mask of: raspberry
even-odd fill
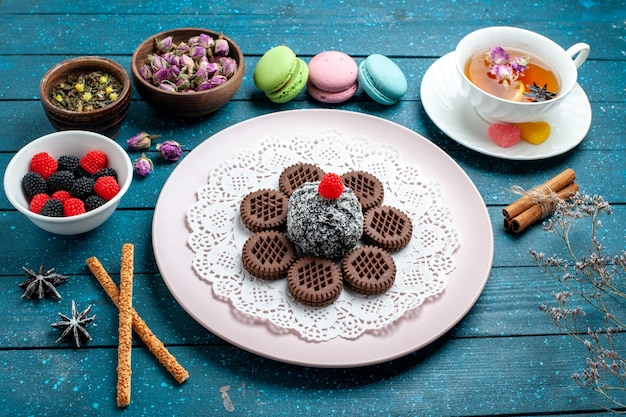
[[[32,199],[29,206],[29,210],[35,213],[39,214],[43,206],[50,198],[49,194],[44,193],[40,193],[40,194],[35,195]]]
[[[25,192],[28,197],[33,197],[38,194],[42,193],[46,193],[48,188],[46,181],[41,175],[32,171],[27,172],[22,179],[22,185]]]
[[[86,198],[84,201],[86,211],[90,211],[101,206],[105,204],[106,202],[104,199],[99,196],[94,194]]]
[[[114,197],[120,190],[119,186],[116,180],[111,176],[105,176],[97,179],[94,186],[94,190],[96,194],[105,200],[108,201]]]
[[[53,193],[60,190],[70,191],[71,188],[75,180],[74,173],[67,171],[58,171],[51,175],[48,181],[48,184],[50,192]]]
[[[58,200],[50,198],[49,200],[45,202],[41,209],[39,214],[50,217],[63,217],[63,203]]]
[[[65,217],[73,216],[85,213],[85,206],[82,200],[73,197],[68,199],[63,202],[63,213]]]
[[[344,187],[342,179],[339,175],[332,173],[328,173],[323,176],[318,186],[318,191],[319,195],[325,198],[330,199],[337,199],[343,193]]]
[[[30,166],[30,170],[39,174],[46,180],[57,170],[58,164],[56,160],[46,152],[39,152],[31,158]]]
[[[51,198],[56,199],[62,202],[70,198],[71,198],[71,193],[65,190],[60,190],[55,192],[51,195]]]
[[[71,155],[63,155],[57,159],[58,165],[58,171],[64,170],[65,171],[75,172],[79,167],[79,158],[75,156]]]
[[[108,162],[107,156],[104,152],[96,150],[90,150],[79,161],[80,165],[84,170],[90,174],[93,174],[106,167]]]
[[[82,177],[77,179],[76,179],[71,187],[70,192],[73,196],[78,198],[83,199],[94,193],[94,188],[95,180],[89,177]]]

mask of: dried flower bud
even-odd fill
[[[154,83],[160,84],[164,81],[168,79],[170,73],[167,68],[163,68],[156,70],[152,75],[152,79]]]
[[[176,86],[178,91],[184,91],[188,90],[191,86],[191,83],[188,78],[184,78],[180,77],[175,83]]]
[[[199,59],[206,56],[207,54],[207,49],[203,47],[199,46],[193,46],[191,50],[191,58],[195,59]]]
[[[176,85],[171,83],[171,81],[167,80],[165,80],[159,84],[159,88],[162,90],[169,92],[177,92],[177,88]]]
[[[188,43],[184,42],[180,42],[176,48],[175,54],[176,53],[178,56],[182,56],[190,53],[190,49],[191,49]]]
[[[181,55],[179,60],[180,66],[190,73],[194,71],[196,66],[196,64],[194,60],[188,55]]]
[[[132,150],[142,150],[149,149],[151,145],[151,142],[153,138],[150,134],[144,131],[145,132],[141,132],[127,140],[127,147]]]
[[[229,51],[229,47],[228,43],[225,39],[221,38],[215,41],[215,49],[214,54],[220,56],[224,56],[228,55]]]
[[[139,68],[139,73],[142,78],[147,81],[151,79],[152,77],[152,68],[150,65],[146,64]]]
[[[152,57],[150,60],[151,65],[153,70],[157,70],[166,68],[167,66],[167,61],[162,57],[158,55],[152,55]]]
[[[228,80],[224,75],[217,74],[213,76],[209,81],[211,83],[212,87],[213,88],[223,84]]]
[[[133,167],[135,172],[140,176],[145,177],[152,171],[154,167],[152,161],[148,158],[142,153],[141,157],[134,161]]]
[[[213,48],[215,46],[215,42],[213,38],[209,35],[207,34],[201,33],[198,38],[198,45],[203,47],[207,49]]]
[[[233,58],[227,57],[220,57],[219,61],[221,65],[222,66],[220,73],[228,78],[232,77],[235,73],[237,69],[237,63]]]
[[[172,49],[173,43],[172,36],[169,36],[159,41],[155,39],[156,43],[156,47],[158,51],[166,52]]]
[[[157,149],[161,154],[163,158],[167,161],[173,162],[178,160],[182,154],[182,150],[180,144],[175,141],[169,140],[161,143],[157,145]]]

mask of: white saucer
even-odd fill
[[[487,134],[489,123],[480,117],[465,98],[460,93],[460,80],[455,67],[453,51],[439,59],[426,71],[421,84],[421,100],[426,112],[436,126],[458,143],[483,154],[510,160],[534,160],[547,158],[563,154],[576,146],[584,139],[591,125],[591,109],[589,101],[583,89],[577,84],[566,99],[550,114],[544,119],[551,125],[551,136],[540,145],[533,145],[523,141],[509,148],[500,147],[491,141]]]

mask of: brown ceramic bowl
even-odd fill
[[[40,84],[40,98],[46,115],[53,126],[58,130],[83,130],[95,132],[112,138],[116,136],[128,113],[131,94],[131,88],[129,75],[123,67],[114,61],[105,58],[94,56],[86,56],[66,60],[52,67],[43,77]],[[101,71],[117,78],[122,85],[122,90],[117,100],[102,108],[90,111],[73,111],[60,108],[51,102],[51,95],[55,87],[67,80],[68,75],[80,72],[88,72],[91,71]]]
[[[226,105],[240,87],[245,71],[245,67],[243,54],[237,44],[227,37],[213,31],[197,28],[179,28],[158,33],[143,41],[134,52],[131,62],[131,74],[134,85],[140,96],[149,104],[164,113],[177,116],[187,116],[192,117],[205,115],[213,112]],[[221,36],[228,42],[230,50],[228,56],[234,59],[237,63],[237,72],[223,84],[217,87],[202,91],[176,92],[165,91],[147,81],[140,76],[139,70],[143,65],[148,63],[148,55],[155,53],[155,39],[161,40],[169,36],[173,37],[173,43],[177,44],[183,41],[187,42],[189,38],[200,35],[202,33],[209,35],[216,39]]]

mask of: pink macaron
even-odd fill
[[[337,51],[326,51],[318,54],[312,58],[308,65],[309,71],[309,76],[307,84],[307,92],[315,99],[324,103],[341,103],[353,97],[357,90],[358,86],[357,78],[358,76],[358,66],[354,59],[345,53]]]

